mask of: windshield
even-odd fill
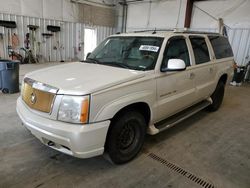
[[[90,62],[95,63],[112,66],[137,70],[150,70],[154,69],[158,56],[163,39],[159,37],[110,37],[105,40],[87,57],[86,62]]]

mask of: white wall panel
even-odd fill
[[[112,27],[114,26],[115,18],[115,12],[113,7],[103,7],[99,6],[101,2],[104,5],[102,0],[92,0],[92,2],[96,2],[98,4],[92,3],[94,5],[89,5],[75,2],[75,3],[71,0],[0,0],[0,12],[3,13],[19,15],[26,16],[41,18],[59,20],[63,21],[76,22],[81,22],[96,25],[102,25]],[[105,0],[105,3],[111,4],[113,0]]]
[[[136,28],[168,28],[183,28],[184,26],[185,15],[186,5],[187,0],[147,0],[140,2],[128,3],[128,15],[127,24],[128,30],[133,30]],[[194,6],[192,16],[191,28],[215,28],[218,26],[217,19],[222,17],[225,23],[232,28],[250,28],[250,0],[220,0],[216,1],[214,0],[212,1],[198,1],[194,3]]]
[[[58,20],[62,20],[63,18],[62,13],[63,15],[63,7],[62,2],[63,4],[62,0],[44,0],[43,3],[43,14],[45,18],[53,19]]]
[[[250,29],[232,29],[230,30],[229,31],[229,40],[232,46],[234,53],[235,61],[236,61],[238,65],[246,65],[250,60]]]
[[[72,3],[68,0],[63,0],[62,5],[63,3],[62,12],[63,16],[63,20],[73,22],[77,22],[79,21],[78,14],[79,16],[79,11],[78,4],[74,3]]]
[[[43,17],[43,1],[41,0],[21,0],[21,13],[18,14],[21,15],[22,13],[26,13],[27,14],[23,14],[25,15],[29,14],[29,16],[36,17],[40,18]]]
[[[127,27],[128,27],[127,30],[133,30],[135,28],[146,28],[147,26],[148,13],[147,12],[149,8],[149,4],[148,3],[146,4],[142,3],[144,4],[132,4],[128,6],[128,10]]]
[[[98,27],[94,27],[96,28],[97,36],[97,44],[100,44],[104,39],[112,34],[114,34],[114,33],[116,29],[111,27],[97,26]]]
[[[149,1],[134,3],[130,3],[128,6],[127,29],[129,31],[134,30],[139,28],[140,29],[146,28],[151,29],[156,28],[161,29],[172,28],[179,27],[177,28],[183,27],[186,4],[186,0],[166,0],[160,1],[152,0],[154,1]]]
[[[164,26],[167,26],[173,28],[180,26],[180,25],[177,24],[183,24],[182,20],[181,23],[178,23],[178,20],[179,8],[181,8],[182,4],[180,4],[180,0],[176,0],[178,1],[159,1],[156,3],[151,3],[151,7],[150,10],[151,12],[149,20],[149,26],[152,28],[159,27],[164,28]]]
[[[19,0],[0,0],[0,8],[1,12],[8,13],[16,14],[20,15],[21,13],[21,8],[20,10],[21,5],[21,1]]]
[[[250,8],[250,1],[248,0],[219,0],[217,1],[202,1],[196,2],[193,11],[191,27],[199,28],[208,27],[217,27],[217,23],[216,19],[221,18],[223,18],[225,24],[231,27],[232,28],[250,28],[250,16],[249,12]]]

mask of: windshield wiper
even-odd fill
[[[99,64],[100,64],[100,61],[96,59],[92,58],[87,58],[87,59],[82,62],[92,63]]]
[[[101,64],[106,65],[107,65],[119,67],[129,69],[130,69],[132,68],[128,65],[122,63],[112,62],[104,62]]]

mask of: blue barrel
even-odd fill
[[[7,60],[0,60],[0,89],[1,89],[3,93],[15,93],[19,92],[19,62],[15,61]]]

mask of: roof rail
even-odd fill
[[[156,32],[169,31],[176,33],[180,33],[195,34],[213,34],[220,35],[220,33],[214,32],[198,31],[188,30],[190,29],[184,28],[177,28],[173,29],[150,29],[140,30],[132,31],[133,33],[148,32],[152,32],[152,34],[155,34]]]
[[[208,34],[221,35],[220,33],[216,32],[210,32],[196,31],[185,31],[182,33],[195,34]],[[176,33],[178,33],[177,31]]]
[[[201,31],[197,31],[189,30],[186,28],[182,29],[175,29],[174,32],[177,33],[182,33],[197,34],[217,34],[217,35],[220,33],[214,32]]]
[[[145,30],[139,30],[133,31],[134,33],[145,32],[153,32],[154,35],[158,30],[158,32],[161,31],[174,31],[174,29],[147,29]]]

